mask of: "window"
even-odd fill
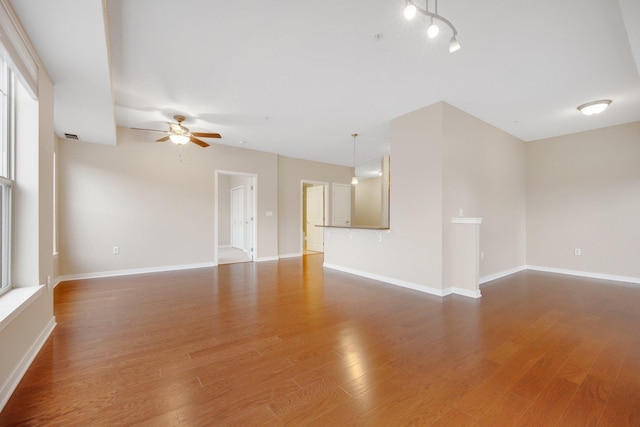
[[[7,63],[0,56],[0,178],[0,294],[8,290],[11,283],[11,216],[11,208],[13,181],[13,167],[14,117],[15,110],[13,93],[14,85],[14,76]]]

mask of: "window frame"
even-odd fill
[[[15,129],[15,75],[4,58],[0,56],[0,120],[2,124],[0,128],[0,207],[0,296],[12,289],[12,276],[11,272],[12,258],[12,221],[13,211],[12,207],[14,180],[14,159]]]

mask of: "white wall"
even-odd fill
[[[30,97],[19,83],[16,87],[16,136],[15,159],[15,185],[13,189],[13,208],[12,237],[13,242],[12,261],[12,269],[13,285],[17,287],[32,286],[41,283],[40,278],[38,261],[40,257],[38,252],[34,253],[34,248],[39,248],[40,230],[40,213],[38,207],[40,203],[40,175],[39,171],[40,157],[40,141],[38,127],[33,125],[39,121],[38,102]],[[51,259],[52,250],[47,255]]]
[[[534,266],[633,278],[640,282],[640,125],[640,121],[627,124],[536,141],[527,144],[527,264]],[[576,248],[581,249],[582,256],[573,255]]]

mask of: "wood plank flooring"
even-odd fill
[[[640,426],[640,288],[602,281],[526,271],[496,281],[482,288],[483,298],[476,300],[452,295],[443,299],[322,268],[322,254],[276,262],[232,264],[206,269],[66,282],[55,289],[57,327],[0,415],[0,426],[223,426],[304,426]]]

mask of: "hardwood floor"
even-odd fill
[[[453,295],[443,299],[322,268],[322,254],[276,262],[232,264],[207,269],[66,282],[55,289],[56,328],[0,416],[0,425],[67,426],[196,426],[200,425],[437,426],[640,426],[640,288],[588,279],[534,272],[522,272],[484,286],[479,301]]]

